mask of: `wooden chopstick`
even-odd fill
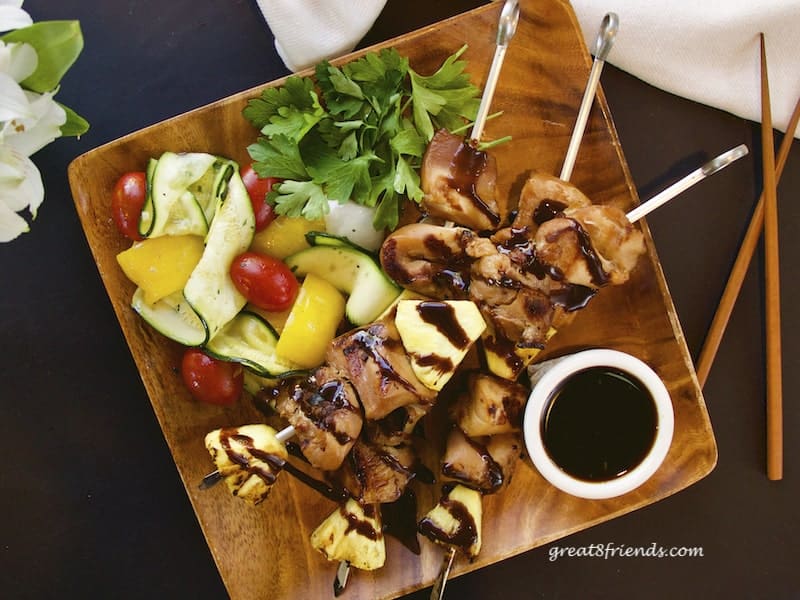
[[[782,479],[783,470],[782,381],[781,365],[780,304],[778,224],[774,145],[764,33],[760,36],[761,54],[761,82],[762,122],[761,126],[764,192],[765,196],[764,216],[766,330],[767,411],[767,475],[770,480]]]
[[[697,376],[701,387],[705,385],[709,373],[722,339],[734,306],[764,227],[764,193],[762,192],[751,218],[716,311],[707,334],[696,365]],[[800,121],[800,99],[799,97],[792,114],[778,153],[775,173],[777,182],[779,182],[789,155],[795,132]]]

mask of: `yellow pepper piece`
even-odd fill
[[[202,256],[204,248],[203,237],[194,235],[183,235],[179,236],[161,236],[136,242],[128,249],[118,254],[116,258],[125,275],[143,291],[146,303],[152,304],[165,297],[182,289]]]
[[[267,321],[276,331],[279,335],[283,330],[285,325],[291,311],[291,308],[281,311],[268,311],[249,303],[246,307],[246,309],[259,315]]]
[[[276,352],[278,356],[303,368],[312,368],[322,364],[329,345],[336,335],[336,331],[344,316],[345,306],[345,298],[334,286],[318,276],[309,273],[304,280],[276,346]]]
[[[255,234],[250,249],[282,260],[293,254],[309,247],[304,235],[311,231],[325,231],[324,221],[310,221],[302,217],[293,217],[279,216],[262,231]]]

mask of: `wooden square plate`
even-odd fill
[[[335,507],[290,477],[281,478],[268,500],[255,508],[232,498],[223,485],[203,493],[197,484],[213,467],[202,442],[211,429],[261,420],[248,401],[228,409],[191,403],[177,373],[182,349],[150,328],[128,307],[134,288],[118,267],[114,256],[127,245],[110,218],[110,192],[117,178],[126,171],[143,169],[148,159],[165,151],[206,151],[248,162],[246,147],[258,134],[240,114],[248,99],[261,93],[254,88],[134,133],[84,154],[70,165],[69,176],[76,207],[104,283],[189,496],[228,591],[233,598],[322,598],[331,596],[335,567],[308,545],[309,534]],[[484,499],[483,551],[473,563],[457,558],[454,575],[485,566],[657,501],[692,484],[709,473],[716,463],[716,447],[707,412],[680,327],[646,224],[647,251],[627,285],[605,289],[553,339],[543,358],[581,347],[602,346],[628,351],[649,363],[666,382],[674,404],[676,419],[673,443],[663,466],[644,486],[624,496],[604,501],[581,500],[561,493],[546,483],[525,459],[507,489]],[[492,110],[505,111],[486,128],[488,138],[512,134],[513,141],[495,148],[499,170],[499,193],[511,197],[532,168],[559,173],[591,64],[576,18],[566,0],[522,0],[520,24],[507,53]],[[381,44],[396,47],[421,74],[431,72],[450,54],[469,43],[465,56],[474,82],[482,86],[493,54],[500,1]],[[639,201],[601,90],[590,117],[572,181],[597,203],[613,203],[627,210]],[[376,572],[354,572],[346,593],[351,600],[397,597],[431,584],[438,571],[443,551],[423,539],[421,556],[414,555],[392,538],[387,538],[387,566]],[[419,495],[420,511],[427,510],[434,499]]]

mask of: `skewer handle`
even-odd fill
[[[626,214],[629,221],[634,222],[653,211],[707,177],[724,168],[749,153],[747,145],[741,144],[713,159],[640,205]]]
[[[619,27],[618,16],[614,13],[607,13],[602,21],[594,51],[595,56],[576,121],[568,147],[560,176],[563,181],[569,181],[572,174],[581,142],[596,93],[605,60],[609,54]]]

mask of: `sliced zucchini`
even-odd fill
[[[292,255],[285,260],[286,264],[300,277],[313,273],[329,282],[340,291],[349,295],[346,304],[345,313],[349,321],[357,326],[368,324],[381,314],[397,297],[401,291],[383,272],[373,256],[365,251],[346,246],[317,245]]]
[[[144,301],[144,291],[138,287],[132,298],[131,306],[141,317],[155,329],[166,337],[187,346],[198,346],[204,343],[206,339],[206,330],[202,322],[190,305],[185,300],[181,292],[174,293],[151,305]]]
[[[139,221],[139,233],[145,237],[154,237],[162,235],[180,235],[187,234],[206,235],[211,221],[226,190],[228,180],[237,167],[234,161],[205,153],[181,153],[165,152],[154,164],[151,159],[147,171],[148,193]]]
[[[248,249],[255,231],[255,219],[250,198],[238,172],[234,172],[229,182],[226,198],[222,201],[211,224],[206,240],[206,247],[200,260],[188,280],[184,290],[184,296],[203,322],[207,332],[206,341],[214,337],[223,326],[236,316],[246,303],[246,299],[236,288],[229,274],[230,265],[235,257]]]
[[[241,363],[261,377],[276,377],[298,369],[297,365],[288,362],[279,358],[275,351],[278,335],[268,322],[255,313],[244,310],[225,325],[206,345],[207,352],[219,359]]]
[[[305,234],[306,240],[310,246],[324,246],[345,247],[353,249],[372,255],[373,253],[366,249],[354,243],[345,237],[322,231],[311,231]]]

